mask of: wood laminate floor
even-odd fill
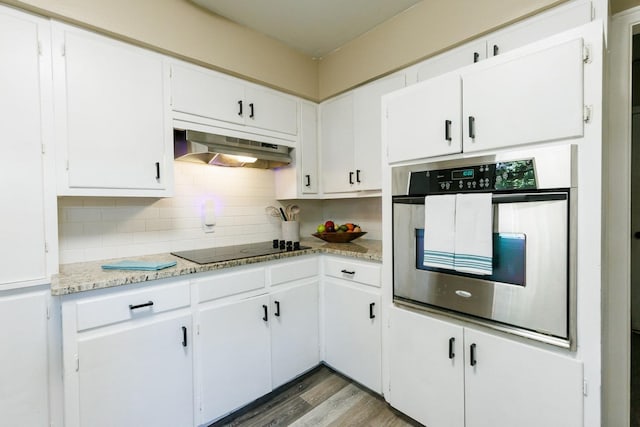
[[[417,426],[421,425],[393,409],[379,396],[353,382],[325,366],[321,366],[298,380],[277,390],[273,393],[211,425],[210,427],[233,427],[237,426],[250,427],[294,426],[298,427],[307,426],[321,427],[328,426],[357,426],[394,427]]]

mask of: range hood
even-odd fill
[[[221,135],[189,130],[174,129],[174,158],[178,160],[205,163],[212,165],[236,167],[249,167],[265,169],[275,168],[288,165],[292,161],[289,147],[285,146]]]

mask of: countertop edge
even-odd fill
[[[64,265],[61,270],[67,269],[71,271],[60,273],[52,276],[51,285],[51,295],[56,296],[64,296],[92,290],[111,288],[163,279],[181,277],[199,273],[221,270],[234,267],[315,254],[326,254],[343,256],[367,261],[382,262],[382,254],[380,249],[374,249],[351,243],[349,247],[328,243],[320,245],[311,241],[303,241],[304,245],[312,246],[311,248],[298,251],[281,253],[200,265],[175,256],[170,254],[161,254],[132,257],[136,259],[149,260],[177,261],[177,264],[173,267],[155,271],[137,271],[113,270],[105,272],[99,266],[106,261],[97,261]],[[374,246],[382,246],[380,241],[365,241]]]

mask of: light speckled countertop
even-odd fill
[[[360,239],[355,243],[327,243],[317,239],[303,239],[300,244],[311,248],[304,250],[289,252],[200,265],[172,255],[168,253],[125,258],[130,260],[143,261],[164,262],[177,261],[176,266],[156,271],[104,270],[100,267],[107,262],[114,262],[120,259],[64,264],[60,266],[60,273],[52,277],[51,290],[52,295],[67,295],[90,290],[114,287],[160,279],[175,277],[244,265],[317,253],[326,253],[373,261],[382,262],[382,241]]]

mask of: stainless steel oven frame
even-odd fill
[[[577,222],[577,172],[575,168],[576,146],[568,145],[535,150],[511,152],[494,155],[393,167],[392,171],[393,241],[393,300],[395,304],[444,315],[572,350],[576,350],[577,324],[576,276]],[[420,217],[424,211],[423,202],[425,197],[407,196],[410,172],[462,167],[518,159],[535,158],[538,189],[533,191],[510,193],[493,192],[495,206],[500,203],[543,203],[557,195],[561,200],[566,194],[566,212],[563,217],[566,222],[566,253],[563,257],[564,269],[558,270],[560,275],[566,276],[562,282],[556,279],[552,289],[543,289],[544,283],[527,283],[524,287],[474,278],[456,276],[439,272],[418,270],[415,264],[415,249],[409,255],[409,248],[415,248],[416,238],[410,230],[420,225]],[[396,223],[396,204],[415,204],[414,219],[401,218],[402,226]],[[543,274],[533,274],[534,281],[547,282]],[[412,290],[410,282],[414,282],[422,289]],[[473,298],[458,296],[472,292]],[[403,280],[403,286],[399,286],[398,280]],[[546,319],[547,314],[556,319]]]

